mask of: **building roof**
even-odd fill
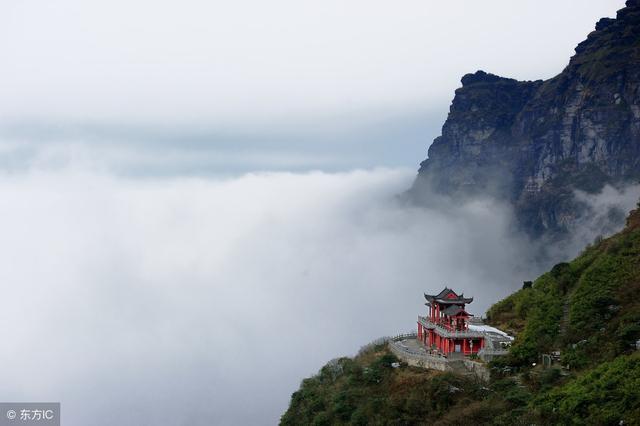
[[[465,304],[473,302],[473,298],[465,298],[463,294],[459,295],[452,290],[447,287],[445,287],[441,292],[436,295],[429,295],[425,293],[424,296],[428,303],[429,304],[436,302],[442,304]]]
[[[467,313],[463,307],[456,305],[451,305],[441,312],[450,317],[458,315],[462,313],[467,315],[468,316],[471,314]]]

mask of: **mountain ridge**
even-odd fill
[[[409,199],[418,204],[429,205],[432,193],[458,197],[485,195],[507,200],[513,205],[519,227],[533,237],[563,235],[590,212],[575,196],[576,189],[595,194],[607,184],[619,187],[640,182],[640,0],[628,0],[615,18],[604,18],[598,21],[593,32],[575,48],[575,54],[561,73],[548,80],[520,81],[480,71],[462,76],[462,87],[457,89],[441,133],[428,149],[428,158],[421,163],[417,177],[408,192]]]

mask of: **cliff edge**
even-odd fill
[[[462,77],[462,87],[457,89],[441,134],[428,149],[428,158],[421,163],[418,176],[408,193],[410,199],[420,204],[428,204],[431,193],[455,196],[486,195],[508,200],[514,207],[518,223],[529,235],[537,237],[547,234],[561,235],[584,214],[584,207],[574,198],[574,191],[598,192],[607,184],[619,186],[640,181],[640,0],[628,0],[615,19],[603,18],[597,23],[593,32],[575,48],[575,54],[560,75],[545,81],[519,81],[479,71]]]

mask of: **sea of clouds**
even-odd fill
[[[61,400],[66,424],[271,424],[277,420],[300,381],[334,356],[352,354],[373,338],[413,329],[416,315],[423,310],[422,292],[435,292],[447,284],[476,297],[474,312],[481,313],[492,301],[518,286],[521,277],[506,265],[517,265],[520,256],[507,235],[508,210],[480,201],[438,213],[400,206],[395,197],[409,185],[414,173],[406,170],[378,170],[328,174],[318,172],[249,174],[232,178],[190,178],[134,179],[74,169],[6,174],[0,181],[0,257],[0,278],[3,288],[0,313],[3,347],[0,353],[1,400]]]
[[[4,172],[0,181],[0,281],[4,293],[0,301],[0,331],[3,343],[0,353],[0,401],[61,401],[65,425],[210,425],[274,424],[279,419],[301,379],[312,374],[333,357],[353,354],[372,339],[414,329],[416,316],[424,311],[422,292],[438,292],[445,284],[475,298],[470,311],[481,316],[491,304],[536,276],[542,266],[534,264],[531,245],[510,232],[511,213],[508,207],[487,200],[453,204],[442,199],[439,209],[424,210],[402,204],[397,196],[410,185],[415,172],[403,169],[359,170],[341,173],[257,173],[228,177],[126,177],[90,168],[60,167]]]

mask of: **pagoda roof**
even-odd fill
[[[451,305],[444,310],[442,312],[446,315],[452,317],[458,315],[462,313],[467,314],[465,315],[470,316],[470,314],[465,311],[465,309],[460,306],[455,305]]]
[[[429,295],[425,293],[424,296],[429,304],[436,302],[442,304],[465,304],[473,302],[473,298],[465,298],[463,294],[458,295],[454,290],[445,287],[441,292],[436,295]]]

